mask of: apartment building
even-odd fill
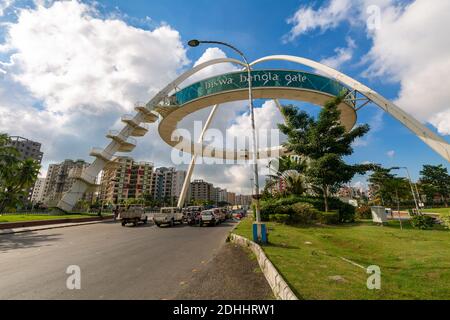
[[[34,204],[39,203],[43,203],[44,199],[45,181],[47,180],[44,178],[38,178],[34,186],[33,192],[31,198],[31,202]]]
[[[213,185],[210,183],[206,182],[203,180],[194,180],[194,181],[190,183],[190,185],[188,197],[189,201],[214,201],[213,198]]]
[[[15,148],[19,153],[19,159],[22,160],[28,159],[30,158],[34,160],[38,163],[41,164],[43,156],[43,152],[41,152],[41,143],[33,141],[23,137],[17,136],[9,136],[10,141],[9,145]],[[31,201],[33,193],[34,187],[31,187],[28,192],[27,199],[25,200]]]
[[[116,204],[128,199],[139,199],[152,192],[152,182],[154,165],[150,162],[136,162],[130,157],[118,157],[104,169],[101,180],[100,187],[100,201],[104,203]]]
[[[44,203],[49,206],[56,206],[59,201],[65,192],[69,191],[76,179],[72,177],[78,175],[91,164],[82,160],[66,160],[59,164],[50,164],[48,169],[42,198]],[[93,196],[93,193],[88,193],[82,196],[84,200],[92,200]]]

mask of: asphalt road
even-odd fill
[[[215,227],[192,227],[185,225],[168,228],[158,228],[152,225],[133,227],[121,227],[120,224],[107,223],[0,236],[0,299],[171,299],[177,296],[184,286],[191,281],[195,273],[202,271],[225,244],[225,240],[234,223],[229,222]],[[70,275],[65,272],[70,265],[79,265],[81,272],[81,290],[67,290],[66,281]]]

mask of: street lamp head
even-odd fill
[[[200,42],[199,40],[193,39],[189,41],[188,40],[188,45],[191,47],[195,47],[199,46]]]

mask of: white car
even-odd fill
[[[210,226],[212,225],[216,225],[218,222],[213,210],[205,210],[201,212],[200,217],[200,226],[202,226],[206,224]]]
[[[176,223],[178,223],[182,224],[183,222],[183,215],[181,209],[174,207],[169,207],[165,208],[161,208],[160,212],[155,214],[154,215],[153,220],[155,224],[159,227],[162,225],[168,225],[172,226]]]

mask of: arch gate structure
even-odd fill
[[[262,159],[284,154],[286,150],[281,146],[264,149],[259,149],[256,155],[249,151],[223,150],[204,145],[202,139],[221,103],[247,99],[248,91],[247,72],[233,72],[202,80],[179,89],[182,83],[200,71],[210,66],[225,63],[235,64],[246,70],[246,64],[238,60],[230,58],[219,58],[202,63],[187,71],[165,87],[148,102],[144,104],[135,104],[135,115],[124,115],[121,120],[125,124],[121,131],[110,130],[106,136],[112,141],[104,148],[93,148],[89,154],[95,158],[93,163],[83,171],[71,173],[71,177],[76,179],[71,188],[58,203],[58,208],[67,211],[71,211],[83,194],[97,188],[97,177],[102,170],[114,164],[113,160],[117,152],[131,152],[136,146],[136,140],[132,137],[142,137],[148,133],[148,123],[159,122],[159,134],[164,141],[175,148],[180,148],[180,140],[172,139],[172,135],[179,121],[189,114],[204,108],[213,107],[197,142],[183,141],[182,146],[191,145],[192,158],[178,203],[179,207],[183,207],[197,157],[206,155],[217,158],[238,160],[245,159]],[[355,125],[358,111],[367,104],[373,103],[397,119],[437,153],[450,162],[450,144],[393,103],[365,85],[334,69],[312,60],[300,57],[284,55],[274,55],[261,58],[251,63],[252,84],[255,98],[272,99],[280,106],[278,99],[297,100],[321,106],[328,100],[345,90],[346,96],[343,102],[338,107],[341,112],[341,122],[348,131]],[[319,71],[315,73],[294,70],[254,69],[258,64],[275,60],[293,62]]]

